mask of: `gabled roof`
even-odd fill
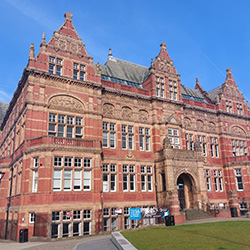
[[[184,99],[188,99],[200,102],[208,103],[207,102],[205,98],[199,91],[200,90],[193,89],[186,87],[183,85],[181,85],[181,90],[182,98]]]
[[[208,96],[210,100],[211,100],[213,104],[216,104],[216,98],[220,91],[221,86],[220,86],[216,88],[211,90],[212,91],[208,91]]]
[[[120,80],[124,80],[122,81],[133,83],[139,87],[149,76],[149,70],[147,67],[143,66],[133,63],[116,58],[110,55],[107,61],[104,65],[100,65],[101,67],[101,74],[103,78],[108,77],[112,80],[111,78],[119,79]]]
[[[0,121],[2,121],[5,115],[9,104],[7,103],[0,102]]]

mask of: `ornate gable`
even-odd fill
[[[225,82],[222,86],[220,90],[224,97],[228,99],[238,99],[236,100],[240,101],[244,102],[245,100],[242,93],[239,90],[232,75],[232,71],[230,67],[229,69],[225,70],[227,71],[227,74]]]
[[[90,58],[87,53],[85,47],[86,46],[82,43],[82,39],[80,39],[73,25],[72,20],[73,15],[68,12],[64,15],[65,19],[64,24],[60,27],[58,31],[55,31],[51,39],[48,43],[47,47],[54,49],[56,52],[61,51],[72,54],[75,54],[80,57],[86,57]]]
[[[173,62],[170,57],[166,49],[166,43],[164,42],[160,45],[161,47],[161,49],[159,54],[155,59],[155,65],[154,65],[156,70],[159,70],[164,72],[169,73],[177,74],[177,70],[175,68],[173,64]]]

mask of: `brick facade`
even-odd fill
[[[249,129],[249,107],[233,78],[231,69],[227,69],[227,76],[223,85],[209,92],[205,91],[197,80],[195,89],[188,88],[180,83],[180,77],[166,49],[166,44],[162,42],[159,55],[153,60],[149,68],[114,58],[110,49],[108,60],[104,65],[95,64],[87,52],[72,23],[72,14],[66,12],[64,24],[55,32],[47,44],[43,35],[38,55],[34,56],[34,44],[30,46],[29,60],[1,124],[1,133],[0,172],[4,173],[0,186],[0,237],[5,238],[6,213],[8,213],[8,238],[18,240],[20,229],[25,228],[29,229],[29,237],[34,236],[53,238],[68,237],[136,227],[138,222],[128,220],[128,207],[168,207],[176,222],[181,224],[185,219],[185,209],[201,209],[219,212],[218,216],[231,216],[230,209],[236,208],[239,216],[250,208]],[[155,219],[144,219],[141,223],[145,225],[156,223]],[[115,209],[122,209],[122,215],[116,215]]]

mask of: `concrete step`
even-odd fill
[[[189,220],[194,220],[201,219],[212,218],[213,216],[207,212],[203,211],[204,210],[192,209],[187,209],[186,212],[186,219]]]

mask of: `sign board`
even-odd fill
[[[129,220],[140,220],[141,218],[141,208],[129,208]]]
[[[168,208],[143,208],[142,211],[142,217],[145,218],[164,218],[164,217],[169,215],[169,211]]]
[[[66,217],[69,218],[72,216],[72,211],[67,211],[66,213]]]
[[[122,209],[115,209],[115,214],[120,215],[122,214]]]

